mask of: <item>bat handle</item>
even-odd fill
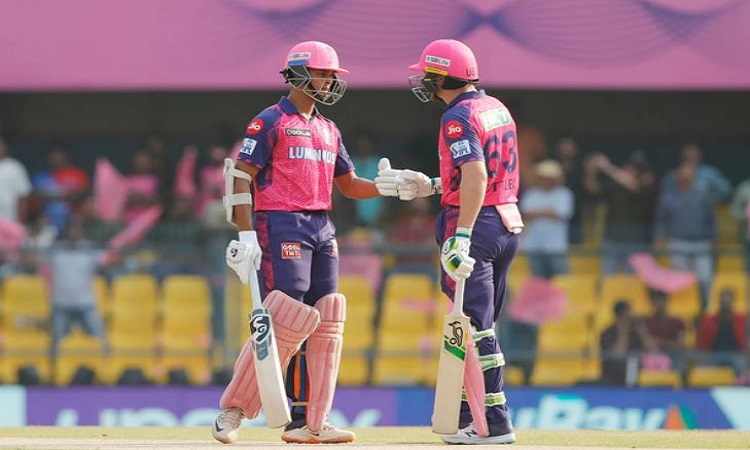
[[[465,282],[466,280],[462,278],[457,281],[456,284],[454,294],[454,315],[462,315],[463,313],[464,294]]]
[[[249,271],[248,278],[253,309],[258,309],[262,308],[262,303],[261,299],[259,283],[257,271],[251,268]]]

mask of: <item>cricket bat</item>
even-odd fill
[[[444,317],[442,339],[442,343],[439,360],[433,413],[432,418],[432,432],[438,434],[455,434],[458,430],[460,407],[461,402],[468,341],[471,337],[469,319],[463,312],[463,304],[465,280],[461,279],[456,284],[453,307],[449,314]]]
[[[290,423],[291,419],[275,336],[270,311],[262,307],[257,270],[251,270],[249,276],[249,282],[253,308],[249,318],[254,354],[254,363],[262,409],[265,414],[268,426],[272,428],[282,427]]]

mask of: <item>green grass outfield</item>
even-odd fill
[[[190,441],[200,446],[209,445],[214,448],[222,448],[211,437],[209,427],[147,427],[137,428],[119,427],[115,428],[93,427],[30,427],[0,428],[0,448],[77,448],[108,448],[108,442],[115,448],[144,448],[139,445],[170,446],[171,441],[182,443],[181,448],[191,447]],[[750,432],[689,430],[683,431],[652,431],[544,430],[517,430],[518,446],[525,448],[563,447],[644,448],[743,448],[750,449]],[[428,427],[376,427],[355,429],[357,436],[356,443],[366,447],[381,445],[406,448],[442,444],[438,436],[431,433]],[[223,448],[245,447],[253,443],[266,445],[277,444],[284,445],[280,440],[280,430],[264,428],[243,428],[239,441],[233,446]],[[102,447],[88,447],[95,444]]]

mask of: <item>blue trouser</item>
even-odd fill
[[[335,236],[335,228],[325,211],[299,212],[262,211],[255,213],[255,227],[262,254],[260,277],[261,294],[264,298],[272,290],[278,290],[310,306],[314,306],[321,297],[337,291],[339,263],[338,252]],[[287,370],[286,383],[287,394],[293,402],[293,419],[298,420],[304,418],[309,389],[305,352],[305,343],[302,349],[291,361]]]
[[[500,314],[506,289],[507,272],[519,246],[519,236],[507,231],[495,207],[482,207],[474,225],[471,240],[470,256],[476,260],[472,274],[466,281],[464,295],[464,313],[468,316],[473,327],[477,330],[492,330]],[[444,241],[455,234],[459,210],[454,207],[448,207],[439,213],[436,225],[436,239],[441,247]],[[496,367],[484,371],[485,393],[501,393],[503,386],[503,374],[502,367]],[[480,357],[501,353],[501,348],[495,335],[480,340],[477,344]],[[487,419],[489,423],[498,423],[508,420],[507,406],[503,404],[487,408]],[[443,271],[441,275],[441,287],[443,292],[452,299],[456,283]],[[467,404],[462,404],[461,423],[470,422]]]

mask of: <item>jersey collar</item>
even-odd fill
[[[484,96],[486,92],[482,89],[475,91],[471,91],[462,93],[455,98],[448,104],[446,108],[452,107],[459,102],[467,99],[474,98],[479,98]]]
[[[283,112],[288,115],[299,114],[298,110],[290,100],[286,96],[282,96],[278,103]],[[319,114],[316,106],[313,110],[312,117],[315,117]]]

